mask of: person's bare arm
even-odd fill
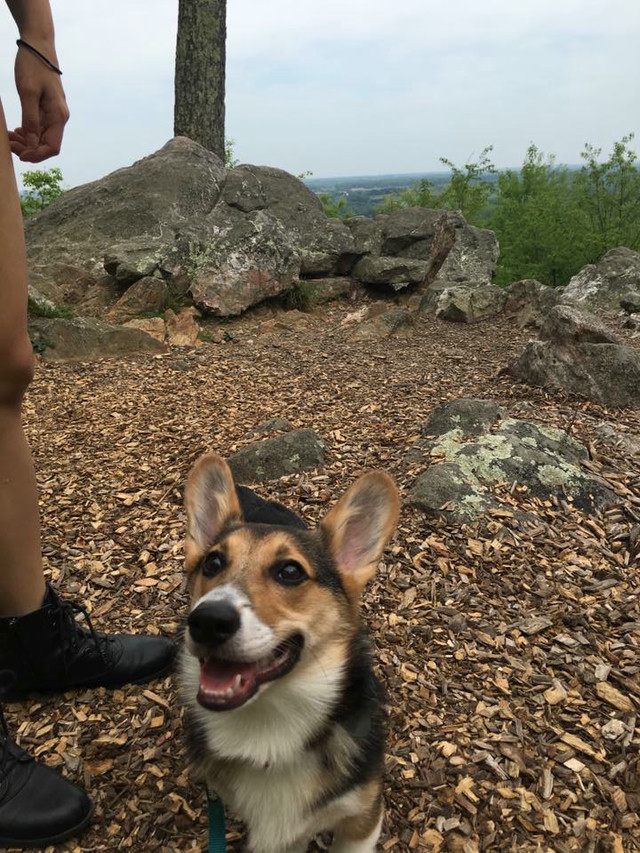
[[[59,75],[54,72],[39,58],[25,48],[19,48],[15,64],[15,80],[22,107],[22,124],[8,135],[12,151],[22,160],[28,162],[39,162],[59,153],[64,129],[69,113]],[[55,34],[49,0],[5,0],[18,27],[20,37],[46,57],[52,63],[57,66],[58,60],[55,48]]]

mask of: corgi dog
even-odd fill
[[[333,853],[373,853],[383,824],[382,777],[384,757],[383,697],[372,668],[369,643],[359,617],[359,598],[397,524],[399,503],[395,484],[384,472],[370,472],[358,479],[314,531],[283,505],[261,499],[247,487],[235,486],[229,466],[217,455],[209,454],[196,461],[184,489],[187,524],[185,558],[191,601],[179,667],[179,678],[191,763],[196,775],[246,823],[252,853],[304,853],[316,833],[333,831]]]

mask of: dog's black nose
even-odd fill
[[[188,616],[188,625],[192,639],[197,643],[209,646],[215,646],[220,645],[232,637],[238,630],[240,626],[240,614],[234,605],[224,600],[217,601],[206,601],[196,607]]]

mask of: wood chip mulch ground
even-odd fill
[[[356,343],[339,325],[348,307],[325,308],[308,327],[260,337],[250,316],[225,327],[234,339],[160,357],[82,365],[41,366],[27,402],[26,418],[41,487],[44,549],[48,574],[63,592],[85,603],[100,629],[175,635],[187,610],[181,565],[183,526],[181,489],[191,463],[207,448],[228,455],[249,442],[255,426],[276,416],[316,430],[330,446],[325,469],[265,485],[260,492],[290,506],[314,524],[364,468],[387,468],[406,495],[420,469],[408,469],[403,457],[435,405],[462,395],[495,399],[513,415],[564,428],[591,449],[590,469],[609,480],[621,500],[604,517],[586,518],[567,501],[538,503],[511,482],[498,487],[503,509],[471,527],[448,525],[404,506],[399,529],[377,578],[366,593],[365,614],[378,650],[379,670],[389,692],[389,736],[386,775],[387,818],[379,849],[387,851],[614,851],[640,851],[640,742],[636,725],[640,707],[640,620],[639,607],[640,478],[637,461],[596,440],[595,426],[606,419],[628,434],[640,434],[640,413],[612,411],[565,395],[518,385],[498,371],[521,351],[529,335],[503,319],[469,327],[424,319],[411,339]],[[59,851],[201,851],[207,849],[203,792],[189,781],[181,734],[181,712],[171,679],[145,687],[81,692],[9,708],[9,723],[24,747],[87,788],[96,804],[94,824],[80,840],[54,848]],[[241,826],[229,822],[229,850],[243,850]],[[516,508],[535,511],[538,521],[517,521]]]

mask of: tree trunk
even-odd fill
[[[179,0],[178,27],[176,54],[175,81],[174,135],[184,135],[199,143],[216,154],[224,161],[226,25],[226,0]]]

